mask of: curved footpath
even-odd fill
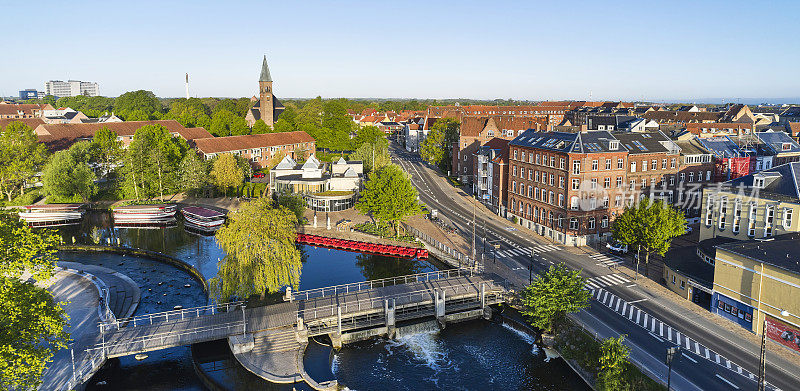
[[[74,352],[76,365],[89,359],[83,350],[96,344],[99,339],[98,323],[100,322],[100,293],[104,287],[109,291],[109,307],[117,318],[131,316],[138,306],[140,295],[140,288],[128,277],[111,269],[71,262],[60,262],[53,278],[40,284],[49,290],[57,302],[63,302],[65,311],[69,317],[68,331],[73,342],[70,346]],[[47,364],[43,374],[43,382],[39,389],[44,390],[61,390],[73,380],[73,363],[70,349],[60,349],[53,357],[52,361]]]

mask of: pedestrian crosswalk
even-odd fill
[[[559,246],[543,244],[545,245],[538,245],[528,248],[513,248],[506,250],[497,251],[497,256],[502,258],[517,257],[521,256],[530,257],[532,251],[536,253],[541,253],[558,250]]]
[[[614,273],[606,275],[594,277],[587,280],[586,285],[590,290],[596,290],[605,287],[618,285],[628,283],[631,281],[622,275],[618,273]]]
[[[597,265],[609,267],[617,266],[624,261],[620,258],[607,255],[606,254],[596,253],[588,256],[598,263]]]

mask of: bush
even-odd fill
[[[353,226],[353,230],[380,237],[411,243],[416,243],[417,239],[412,235],[401,235],[400,237],[396,237],[392,225],[388,223],[383,223],[365,222]]]
[[[42,196],[42,192],[41,188],[36,188],[34,189],[30,189],[23,194],[15,198],[10,201],[5,201],[4,204],[8,206],[19,206],[30,205],[34,203],[39,200]]]

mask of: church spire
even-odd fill
[[[261,72],[259,80],[259,82],[272,82],[271,76],[270,73],[267,62],[266,55],[264,55],[263,60]]]

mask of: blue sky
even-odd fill
[[[184,95],[183,74],[189,72],[191,96],[249,96],[255,94],[262,55],[267,54],[278,97],[370,97],[564,99],[603,99],[692,100],[711,97],[730,99],[758,97],[777,98],[800,96],[800,52],[796,44],[800,31],[800,1],[620,1],[418,2],[284,1],[276,2],[230,1],[40,2],[0,2],[0,22],[6,38],[0,41],[0,95],[14,95],[23,88],[43,89],[46,79],[74,79],[98,81],[102,95],[115,96],[128,90],[147,89],[166,97]]]

